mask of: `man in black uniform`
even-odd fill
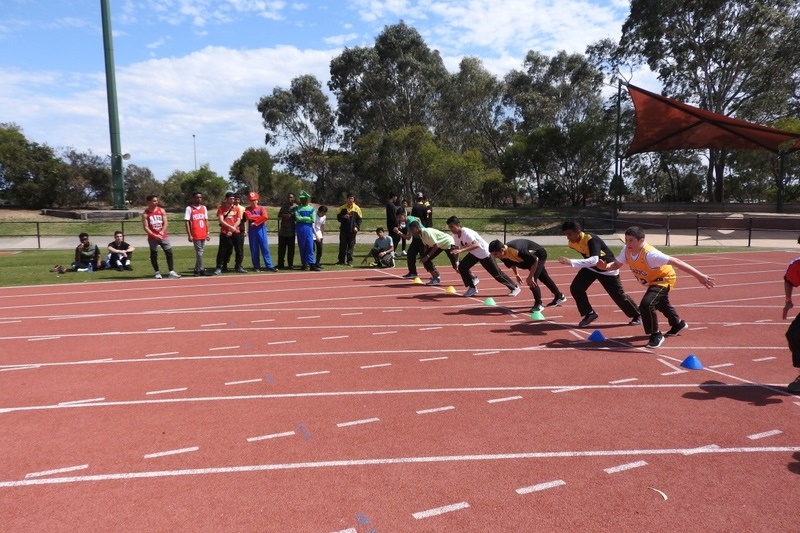
[[[502,261],[504,265],[514,272],[517,283],[521,285],[522,279],[518,271],[519,269],[528,270],[528,275],[525,281],[533,293],[534,304],[530,312],[542,311],[543,307],[541,291],[537,282],[541,281],[554,295],[553,301],[549,303],[548,307],[564,304],[568,299],[559,289],[546,270],[545,265],[547,253],[544,247],[529,239],[516,239],[504,244],[499,240],[493,240],[489,245],[489,251],[493,257]]]

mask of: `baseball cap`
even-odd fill
[[[248,195],[248,199],[251,201],[255,201],[259,200],[259,196],[257,192],[250,192]]]

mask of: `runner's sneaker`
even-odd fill
[[[520,294],[521,290],[522,289],[518,286],[515,287],[515,288],[511,290],[508,294],[508,296],[513,297],[515,297]]]
[[[555,297],[552,302],[546,305],[548,306],[546,307],[559,306],[567,301],[567,297],[563,294],[559,294],[561,295]]]
[[[586,314],[578,325],[578,327],[586,327],[592,323],[592,322],[598,318],[598,317],[597,313],[592,310],[587,315]]]
[[[221,268],[217,268],[213,271],[213,275],[221,275],[222,273],[222,272]]]
[[[664,342],[665,338],[659,331],[655,333],[651,334],[648,344],[645,346],[648,348],[657,348],[661,346]]]
[[[798,375],[798,377],[792,382],[787,386],[788,391],[794,393],[800,393],[800,375]]]
[[[173,270],[174,271],[170,271],[168,275],[168,278],[172,279],[176,279],[181,278],[181,275],[176,272]]]
[[[440,285],[440,278],[436,277],[434,278],[433,278],[428,282],[424,285],[430,286],[433,286]]]
[[[417,275],[418,274],[409,272],[405,275],[402,276],[403,279],[413,279],[417,277]]]
[[[473,276],[472,279],[473,286],[478,287],[476,286],[480,283],[480,279],[476,276]]]
[[[464,297],[470,297],[474,296],[478,294],[478,290],[474,287],[471,287],[467,289],[468,290],[464,293]]]
[[[683,330],[688,328],[688,324],[685,321],[681,320],[678,324],[665,333],[664,335],[669,337],[676,336]]]
[[[539,312],[543,311],[544,307],[541,303],[537,303],[531,308],[531,312]]]
[[[157,271],[154,276],[155,279],[162,279],[162,277],[161,273]]]
[[[628,324],[628,325],[632,326],[636,326],[641,325],[641,316],[637,316],[637,317],[632,318]]]

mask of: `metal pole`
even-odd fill
[[[194,158],[194,169],[196,172],[197,168],[197,161],[196,142],[196,136],[197,135],[193,134],[193,138]]]
[[[109,123],[111,150],[112,192],[112,204],[114,209],[125,209],[125,199],[123,165],[123,160],[121,149],[115,75],[110,9],[108,0],[101,0],[101,6],[105,62]]]

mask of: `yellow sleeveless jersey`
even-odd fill
[[[645,245],[634,260],[630,251],[626,249],[625,253],[626,261],[630,267],[632,272],[638,281],[644,285],[649,286],[662,286],[667,287],[671,290],[674,286],[676,282],[676,273],[672,266],[667,264],[655,269],[649,266],[646,261],[646,254],[654,248],[648,244]]]

